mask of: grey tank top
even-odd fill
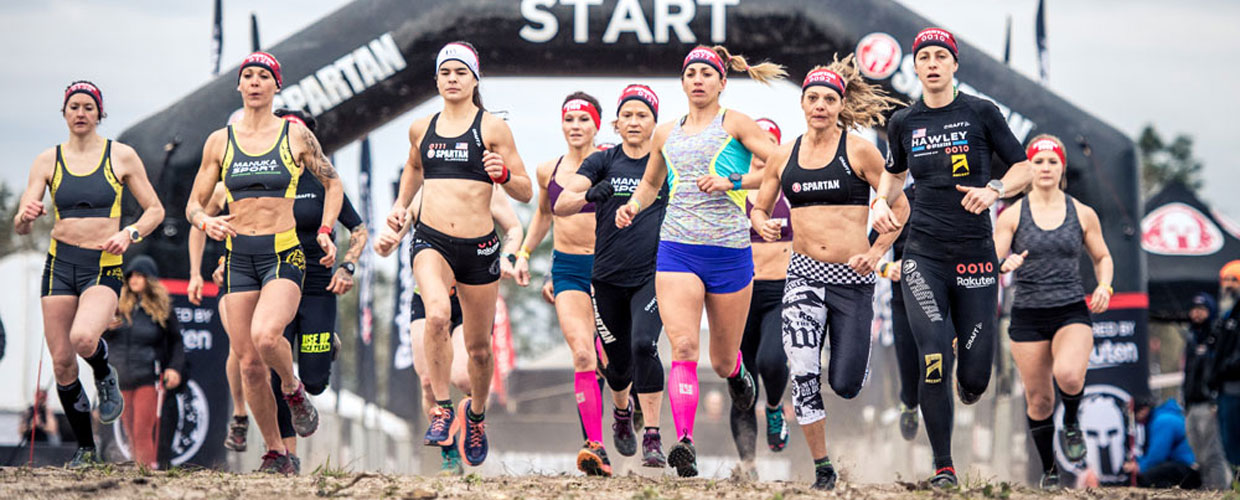
[[[1018,308],[1044,308],[1057,307],[1084,300],[1084,289],[1080,274],[1080,258],[1083,245],[1083,230],[1080,224],[1073,198],[1064,193],[1066,208],[1063,222],[1054,230],[1044,230],[1034,222],[1028,197],[1022,202],[1019,222],[1013,238],[1012,253],[1016,254],[1028,250],[1029,254],[1016,272],[1014,306]]]

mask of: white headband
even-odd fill
[[[465,64],[472,72],[477,79],[480,75],[478,56],[474,51],[465,45],[457,43],[449,43],[439,51],[436,62],[436,72],[446,62],[450,60],[456,60]]]

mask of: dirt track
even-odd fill
[[[304,498],[381,498],[425,500],[440,498],[475,498],[505,500],[530,499],[630,499],[638,500],[707,498],[712,499],[770,499],[843,498],[851,500],[913,498],[936,499],[956,498],[1035,499],[1195,499],[1218,498],[1240,499],[1240,494],[1201,493],[1170,490],[1107,489],[1070,491],[1048,494],[1002,483],[972,484],[953,492],[930,491],[908,483],[881,484],[840,484],[833,493],[810,492],[808,485],[781,482],[743,483],[728,481],[657,479],[635,476],[606,479],[563,476],[533,476],[482,478],[475,476],[460,478],[393,476],[378,474],[312,473],[293,479],[258,474],[240,475],[206,470],[192,471],[148,472],[125,466],[106,466],[79,473],[57,468],[0,468],[0,499],[83,499],[97,500],[139,498],[285,500]]]

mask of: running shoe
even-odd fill
[[[595,476],[612,477],[612,469],[603,445],[597,442],[587,441],[577,456],[577,468],[588,476]]]
[[[837,475],[832,465],[825,465],[825,466],[815,468],[815,481],[811,486],[812,489],[821,490],[833,490],[837,480]]]
[[[289,455],[280,453],[273,450],[269,450],[262,456],[262,460],[260,465],[256,472],[262,473],[281,474],[287,476],[297,474],[293,461],[289,457]]]
[[[741,373],[734,377],[726,379],[730,395],[732,399],[733,405],[737,410],[744,411],[752,410],[757,398],[757,387],[752,375],[741,365]]]
[[[292,475],[300,475],[301,467],[301,461],[296,455],[292,453],[288,453],[287,456],[289,459],[293,471]]]
[[[970,405],[975,403],[981,398],[982,394],[980,393],[975,395],[969,394],[965,391],[961,384],[957,380],[956,385],[957,392],[960,400],[963,404]]]
[[[915,440],[919,426],[919,416],[918,407],[910,408],[902,403],[900,405],[900,414],[899,425],[901,434],[904,440],[910,441]]]
[[[69,463],[64,467],[71,469],[78,469],[90,467],[102,463],[95,448],[93,447],[78,447]]]
[[[317,429],[319,422],[319,417],[317,411],[311,402],[310,402],[306,393],[304,384],[299,381],[297,389],[292,393],[283,395],[287,403],[291,414],[292,425],[298,436],[303,437],[308,437],[314,434]]]
[[[745,482],[756,482],[759,478],[758,472],[754,463],[750,460],[743,460],[735,465],[731,472],[731,478],[736,481]]]
[[[696,450],[690,438],[686,436],[679,441],[669,452],[667,458],[668,464],[675,468],[679,477],[694,477],[698,475],[696,459]]]
[[[460,453],[456,446],[442,446],[441,451],[442,462],[441,464],[440,475],[445,476],[456,476],[463,475],[464,471]]]
[[[618,452],[623,456],[629,457],[636,455],[637,444],[635,434],[633,430],[634,408],[633,400],[630,399],[629,411],[613,410],[613,441]]]
[[[936,471],[935,475],[930,478],[929,482],[932,487],[939,488],[957,487],[958,481],[954,467],[949,466],[940,468]]]
[[[462,412],[461,417],[463,423],[461,433],[461,454],[468,465],[476,467],[482,464],[487,457],[489,448],[486,433],[486,425],[484,421],[473,422],[469,417],[469,412],[472,401],[468,397],[461,400],[459,406]]]
[[[118,386],[117,373],[114,367],[108,364],[109,372],[107,376],[95,380],[97,389],[99,417],[101,423],[106,424],[111,424],[117,420],[122,414],[124,407],[124,401],[123,396]]]
[[[456,442],[456,437],[460,429],[460,419],[456,418],[454,409],[437,406],[431,412],[429,424],[424,439],[424,445],[431,446],[455,446]]]
[[[651,429],[644,432],[642,445],[643,451],[642,465],[646,467],[659,468],[666,467],[667,461],[661,449],[661,437],[658,429]]]
[[[1043,474],[1039,483],[1039,488],[1045,490],[1057,490],[1061,489],[1060,477],[1057,471],[1050,472],[1047,472]]]
[[[247,448],[247,439],[249,420],[248,416],[234,416],[229,424],[228,430],[228,434],[224,443],[224,447],[235,452],[244,452]]]
[[[787,445],[789,433],[782,406],[772,408],[769,407],[765,409],[766,413],[767,431],[766,435],[769,448],[775,452],[782,451]]]
[[[1059,437],[1061,441],[1061,446],[1067,459],[1072,462],[1079,462],[1085,458],[1086,452],[1086,447],[1083,435],[1078,422],[1078,424],[1067,425],[1059,431]]]

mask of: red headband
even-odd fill
[[[283,116],[284,119],[290,122],[299,124],[308,129],[309,128],[305,122],[300,118],[292,114],[288,114]]]
[[[685,58],[682,67],[682,73],[690,64],[697,63],[704,63],[710,65],[724,77],[726,78],[725,64],[722,58],[712,49],[700,46],[692,50]]]
[[[659,99],[655,93],[647,86],[638,84],[634,84],[626,87],[622,92],[617,105],[617,113],[624,103],[630,100],[638,100],[649,106],[657,122],[658,117]]]
[[[584,111],[589,115],[596,127],[596,130],[599,129],[601,120],[599,110],[591,103],[583,99],[572,99],[565,103],[562,108],[562,119],[568,112],[577,111]]]
[[[1027,149],[1027,156],[1031,161],[1035,155],[1041,152],[1050,151],[1057,155],[1060,160],[1061,164],[1066,166],[1066,157],[1065,152],[1061,146],[1055,141],[1049,138],[1042,138],[1031,143]]]
[[[824,86],[833,89],[842,97],[845,95],[846,83],[842,77],[837,73],[828,69],[821,68],[812,71],[807,75],[803,82],[803,91],[814,85]]]
[[[254,66],[266,69],[271,72],[276,82],[277,88],[282,88],[282,79],[280,65],[274,56],[268,53],[259,51],[251,54],[244,60],[239,69],[238,79],[240,79],[241,73],[246,67]]]
[[[761,118],[755,121],[756,124],[765,131],[775,136],[777,144],[781,142],[781,131],[778,125],[770,119],[766,118]]]
[[[103,114],[102,105],[102,97],[100,89],[89,82],[81,81],[73,84],[68,87],[65,92],[62,107],[66,105],[70,97],[74,94],[83,93],[89,95],[94,101],[101,118]]]
[[[949,32],[939,28],[926,28],[917,35],[913,44],[913,55],[915,56],[920,49],[929,46],[939,46],[948,49],[952,54],[954,58],[958,58],[958,49],[956,41],[953,35]]]

